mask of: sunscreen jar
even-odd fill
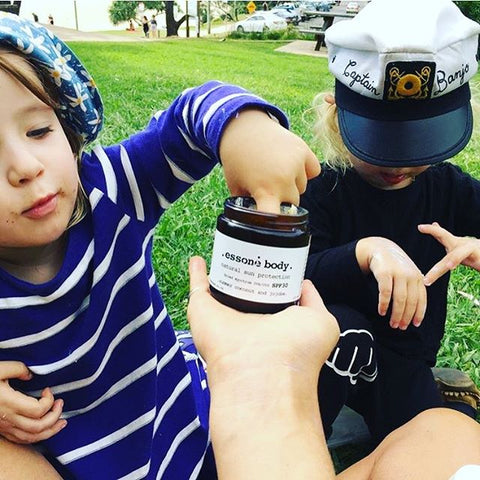
[[[282,203],[280,215],[258,211],[254,199],[250,197],[229,197],[224,204],[224,212],[218,216],[209,278],[211,294],[221,303],[244,312],[257,313],[274,313],[297,303],[300,297],[308,253],[310,238],[308,227],[308,212],[304,209],[291,204]]]

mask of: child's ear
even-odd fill
[[[326,94],[324,97],[324,101],[330,105],[335,105],[335,97],[331,94]]]

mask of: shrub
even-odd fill
[[[228,38],[233,39],[263,40],[292,40],[305,37],[299,33],[297,29],[291,26],[286,29],[282,30],[270,30],[263,32],[249,32],[241,33],[235,30],[228,35]]]

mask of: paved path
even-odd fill
[[[322,46],[319,51],[315,51],[316,41],[300,40],[296,40],[276,49],[276,51],[280,52],[297,54],[301,55],[305,55],[325,58],[329,56],[328,55],[326,47]]]
[[[141,33],[139,31],[135,32],[130,32],[128,34],[112,34],[97,32],[87,32],[51,25],[43,24],[45,26],[61,39],[66,42],[71,41],[102,41],[121,42],[144,41],[148,39],[143,38]]]
[[[143,37],[140,31],[124,34],[112,34],[97,32],[85,32],[57,26],[45,25],[49,29],[65,42],[74,41],[94,41],[119,42],[152,41]],[[314,50],[316,41],[296,40],[276,49],[276,51],[303,55],[322,57],[327,57],[326,47],[322,47],[319,52]]]

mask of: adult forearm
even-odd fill
[[[301,379],[301,373],[293,372],[289,375],[284,372],[273,375],[270,370],[264,377],[260,371],[247,373],[234,381],[213,385],[211,416],[210,420],[212,441],[220,480],[238,480],[259,478],[263,480],[283,478],[281,480],[298,479],[331,479],[335,478],[332,464],[325,441],[317,402],[316,382],[309,379]],[[246,381],[249,376],[253,381]]]

